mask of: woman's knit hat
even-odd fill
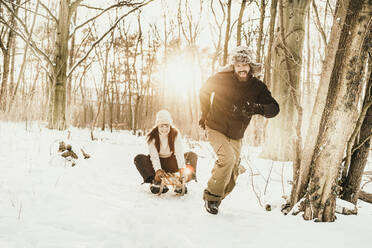
[[[251,70],[251,74],[255,76],[261,73],[261,64],[253,62],[254,61],[253,56],[254,58],[254,54],[252,50],[245,46],[237,46],[230,56],[230,60],[232,65],[240,63],[241,64],[247,64],[250,66]]]
[[[166,110],[161,110],[157,113],[156,117],[155,126],[160,126],[158,125],[164,124],[173,125],[173,121],[170,113]]]

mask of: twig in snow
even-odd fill
[[[267,188],[271,175],[273,167],[273,160],[272,162],[272,166],[271,166],[269,174],[267,178],[264,191],[264,195],[266,195],[266,192]]]
[[[90,157],[90,155],[86,153],[83,149],[82,147],[81,150],[81,151],[84,157],[84,159],[89,159]]]
[[[254,186],[253,177],[254,176],[253,171],[250,165],[248,163],[248,166],[251,172],[250,177],[251,175],[251,183],[252,189],[258,200],[260,206],[263,207],[263,205],[262,205],[260,197],[256,191]]]
[[[22,202],[20,205],[18,217],[18,219],[19,221],[21,217],[22,207]]]

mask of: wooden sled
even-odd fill
[[[178,175],[174,173],[163,173],[160,178],[161,180],[160,189],[158,194],[156,195],[160,195],[163,190],[164,186],[171,186],[175,189],[181,189],[181,193],[177,193],[177,195],[183,196],[185,193],[185,188],[186,190],[185,184],[186,186],[186,180]]]

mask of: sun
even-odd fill
[[[190,95],[193,90],[199,90],[200,86],[200,69],[193,60],[191,56],[182,55],[178,56],[174,56],[170,57],[167,63],[163,65],[164,75],[162,83],[168,92],[172,93],[173,96],[178,97],[182,97],[184,98]]]

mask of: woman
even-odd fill
[[[175,173],[185,168],[185,163],[195,170],[197,163],[197,155],[192,152],[183,153],[183,147],[180,133],[173,125],[173,121],[170,113],[166,110],[160,110],[157,114],[154,128],[147,134],[147,142],[149,150],[149,155],[140,154],[135,157],[134,162],[137,168],[144,180],[144,183],[151,183],[150,187],[150,191],[155,194],[160,192],[161,176],[165,173]],[[163,189],[162,193],[166,193],[169,189],[165,186]],[[181,193],[181,189],[176,188],[175,193]],[[195,178],[195,171],[193,175]],[[187,188],[185,188],[186,192],[187,194]]]

